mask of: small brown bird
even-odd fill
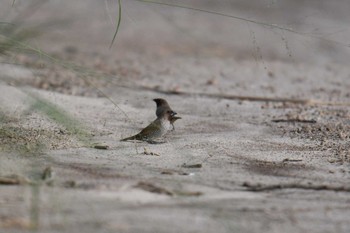
[[[155,101],[155,102],[157,106],[156,111],[156,116],[159,117],[167,111],[171,111],[172,115],[173,118],[177,113],[173,111],[170,107],[168,103],[165,99],[157,98],[152,100]],[[171,122],[172,128],[172,130],[175,130],[174,124],[173,123],[178,119],[175,119],[175,120]],[[180,119],[182,118],[177,118]]]
[[[172,124],[170,123],[172,123],[178,119],[181,119],[178,117],[174,117],[174,112],[170,110],[166,110],[168,111],[162,113],[158,118],[151,123],[139,133],[133,136],[122,139],[121,141],[136,140],[142,141],[146,141],[150,143],[155,143],[155,141],[153,140],[160,138],[166,134],[170,129],[171,131]]]

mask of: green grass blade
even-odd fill
[[[118,7],[119,9],[117,21],[117,25],[112,41],[110,45],[110,49],[111,48],[115,40],[117,33],[118,33],[121,21],[121,0],[118,0]]]

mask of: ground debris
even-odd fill
[[[179,196],[199,196],[203,195],[203,193],[199,191],[175,191],[174,193]]]
[[[170,196],[174,196],[174,192],[168,190],[162,187],[157,186],[151,183],[145,182],[139,182],[138,184],[133,187],[138,188],[139,188],[145,191],[147,191],[153,193],[162,194]]]
[[[147,155],[160,156],[160,154],[153,152],[148,151],[144,146],[144,150],[143,154]]]
[[[107,145],[97,144],[99,145],[94,145],[94,147],[95,149],[106,150],[110,147]]]
[[[272,122],[278,123],[282,122],[295,123],[295,122],[300,123],[309,123],[313,124],[318,122],[315,120],[297,119],[299,118],[291,119],[285,119],[279,118],[281,119],[273,119]]]
[[[252,96],[238,95],[234,95],[218,93],[193,92],[180,91],[179,89],[175,89],[165,90],[158,87],[160,86],[148,86],[142,85],[144,86],[129,86],[130,89],[143,90],[151,91],[163,94],[171,95],[188,96],[198,96],[207,98],[224,99],[241,101],[260,102],[286,103],[290,103],[295,104],[309,106],[349,106],[350,103],[346,102],[331,102],[309,99],[300,99],[294,98],[274,97]]]
[[[289,162],[301,162],[304,160],[300,159],[292,159],[286,158],[282,160],[282,163]]]
[[[53,170],[51,166],[47,166],[44,170],[41,177],[44,182],[49,185],[52,185],[53,183],[54,174]]]
[[[36,180],[25,177],[20,175],[14,174],[4,176],[0,176],[0,185],[27,185],[25,184],[34,185],[43,184],[51,185],[53,181],[53,172],[51,166],[49,166],[45,168],[41,174],[41,178],[40,180]]]
[[[201,163],[195,164],[188,164],[184,163],[184,165],[183,163],[181,167],[186,168],[202,168],[202,164]]]
[[[162,173],[160,174],[165,175],[171,175],[175,174],[182,175],[187,176],[185,175],[190,175],[190,173],[185,172],[177,170],[167,169],[160,172]]]
[[[22,176],[17,175],[15,174],[11,174],[13,175],[1,176],[0,177],[0,185],[19,185],[26,184],[30,183],[30,180]]]
[[[349,124],[350,114],[348,109],[334,106],[310,106],[306,107],[296,107],[285,113],[281,116],[273,119],[272,122],[292,122],[292,124],[269,124],[282,133],[282,135],[292,138],[306,139],[308,142],[313,143],[312,149],[324,152],[331,156],[327,158],[334,162],[349,163],[350,153],[350,126]]]
[[[165,188],[157,186],[151,183],[147,182],[139,182],[138,184],[133,187],[138,188],[139,188],[145,191],[147,191],[153,193],[162,194],[170,196],[199,196],[203,195],[203,193],[199,191],[191,191],[177,190],[171,191]]]
[[[324,190],[340,192],[350,192],[350,186],[337,185],[325,184],[317,184],[309,183],[305,184],[299,183],[292,183],[280,184],[266,185],[259,183],[254,184],[247,182],[245,182],[241,185],[249,190],[248,191],[258,192],[269,191],[287,189],[299,189],[312,190],[319,191]]]

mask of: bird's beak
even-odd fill
[[[171,116],[175,116],[177,113],[173,111],[171,114]]]

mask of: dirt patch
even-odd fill
[[[307,165],[301,161],[295,161],[297,162],[290,161],[274,162],[266,161],[252,160],[248,160],[250,161],[245,164],[245,169],[249,170],[249,171],[257,174],[264,175],[282,177],[298,177],[302,172],[313,170],[314,168],[308,165]]]
[[[342,162],[350,162],[349,158],[350,156],[350,145],[349,141],[350,137],[350,116],[348,108],[330,107],[325,107],[319,106],[317,107],[297,108],[290,110],[285,114],[274,118],[275,119],[284,119],[284,122],[277,122],[269,124],[277,131],[284,136],[289,136],[287,137],[302,139],[313,144],[313,150],[324,151],[328,151],[331,159],[338,159]],[[307,120],[310,122],[300,122],[300,120]],[[295,121],[296,118],[299,121]]]
[[[28,128],[17,126],[2,125],[0,128],[0,146],[2,151],[16,151],[22,153],[35,153],[33,154],[44,152],[45,150],[60,149],[72,147],[72,143],[77,145],[72,136],[68,132],[59,128],[52,129]]]

